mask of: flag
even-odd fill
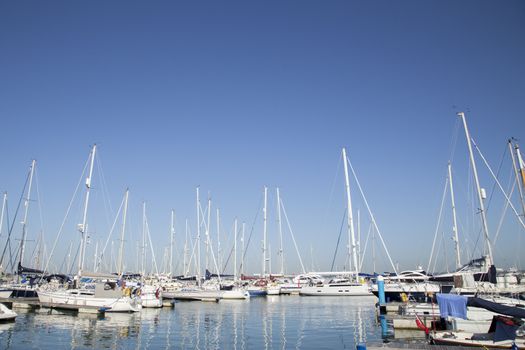
[[[426,332],[424,333],[427,335],[428,335],[430,330],[429,329],[421,320],[417,314],[415,314],[416,318],[416,324],[418,328]]]

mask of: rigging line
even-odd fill
[[[232,246],[232,247],[226,261],[223,265],[223,269],[222,271],[223,275],[226,269],[227,265],[228,264],[232,254],[233,254],[234,246]],[[235,230],[233,227],[232,231],[234,231],[234,235],[233,235],[235,238]],[[240,228],[238,228],[237,233],[237,235],[240,231]],[[238,267],[234,267],[234,271],[236,268]],[[233,225],[234,227],[234,224]]]
[[[503,154],[502,155],[500,163],[497,171],[496,178],[495,180],[498,181],[497,179],[499,178],[500,172],[502,168],[503,162],[508,151],[508,149],[507,145],[505,145]],[[494,183],[492,187],[490,196],[486,207],[485,210],[488,212],[491,202],[492,204],[492,199],[495,191],[496,189],[496,183]]]
[[[69,266],[68,275],[70,275],[72,274],[73,266],[74,266],[76,261],[78,257],[79,252],[81,247],[81,243],[79,241],[79,244],[77,248],[76,252],[72,261],[71,260],[71,265]]]
[[[508,209],[508,202],[506,202],[497,228],[496,233],[493,240],[495,245],[496,243],[502,228],[504,219],[505,219],[506,213]],[[511,177],[510,181],[512,184],[512,186],[510,190],[509,196],[511,199],[516,186],[516,182],[512,180],[512,177],[514,177],[513,171],[512,169],[510,176]]]
[[[362,268],[364,260],[364,254],[366,251],[370,235],[372,229],[372,225],[369,225],[369,227],[364,247],[362,251],[363,253],[361,257],[361,260],[359,264],[359,270],[362,271]]]
[[[505,198],[514,212],[520,224],[525,228],[525,224],[522,219],[521,217],[510,200],[497,178],[491,168],[486,159],[481,152],[481,151],[476,144],[472,138],[474,145],[474,146],[480,155],[486,166],[493,177],[500,190],[505,197]]]
[[[255,217],[254,217],[247,242],[245,246],[243,257],[243,262],[246,257],[246,254],[248,250],[249,244],[251,240],[252,235],[254,231],[255,224],[261,210],[263,200],[261,195],[260,199],[259,204]],[[242,261],[241,264],[242,266]]]
[[[288,228],[290,232],[294,246],[296,250],[303,273],[306,273],[306,271],[296,242],[291,225],[287,215],[287,213],[285,209],[284,202],[281,197],[280,204],[285,218],[287,223]]]
[[[459,128],[461,124],[461,122],[459,118],[456,118],[455,127],[454,125],[450,146],[449,155],[449,159],[453,160],[452,159],[454,158],[456,149],[458,136],[459,132]]]
[[[113,216],[113,207],[111,201],[111,197],[110,197],[107,183],[102,167],[102,161],[101,157],[100,152],[95,160],[97,164],[98,173],[101,181],[102,192],[103,198],[103,202],[105,209],[106,223],[109,224],[110,220],[110,219],[109,215]]]
[[[149,224],[146,215],[146,230],[149,242],[152,255],[152,259],[154,263],[155,269],[157,275],[158,277],[159,271],[158,273],[158,268],[155,255],[150,233]]]
[[[43,202],[40,196],[39,185],[38,169],[35,168],[35,177],[37,200],[38,205],[39,213],[41,228],[41,243],[43,246],[45,242],[44,237],[44,223],[42,207],[42,202]]]
[[[22,201],[23,197],[24,199],[24,194],[29,181],[30,176],[30,172],[29,172],[26,178],[25,184],[24,184],[22,192],[17,205],[17,209],[16,209],[14,218],[8,231],[8,234],[5,246],[0,259],[0,266],[2,266],[6,250],[8,245],[9,245],[9,255],[10,259],[9,264],[8,266],[12,266],[13,262],[12,260],[11,243],[11,237],[16,220]],[[9,223],[8,212],[7,210],[7,223]],[[7,202],[6,204],[6,209],[7,207]]]
[[[371,210],[367,200],[365,196],[352,164],[347,156],[347,160],[355,180],[361,195],[363,199],[363,201],[367,209],[372,222],[374,225],[387,256],[392,267],[395,273],[397,274],[397,270],[392,260],[385,243],[374,216]]]
[[[327,206],[325,212],[323,220],[324,225],[322,226],[326,227],[327,225],[326,224],[328,220],[328,216],[329,212],[331,212],[330,208],[333,201],[337,179],[341,168],[342,158],[338,156],[338,162],[337,167],[332,183]]]
[[[427,268],[428,273],[433,272],[431,269],[432,257],[433,259],[434,253],[435,245],[437,237],[442,220],[442,216],[446,195],[448,192],[448,188],[449,180],[448,175],[445,182],[445,183],[441,201],[441,203],[435,230],[434,235],[431,251]]]
[[[66,221],[73,204],[73,202],[76,196],[82,182],[83,177],[86,171],[91,156],[91,152],[88,158],[82,171],[81,175],[69,204],[67,210],[56,237],[52,248],[45,266],[43,270],[44,274],[46,273],[51,259],[52,258],[57,244],[60,237]]]
[[[333,258],[330,270],[330,272],[332,272],[334,267],[336,257],[343,229],[346,217],[346,207],[344,211],[340,229],[337,242],[335,251],[334,252]]]
[[[125,195],[122,200],[117,213],[114,220],[109,233],[107,239],[98,259],[97,266],[97,268],[99,268],[103,258],[104,258],[105,252],[109,242],[112,235],[118,219],[123,206],[125,201]]]

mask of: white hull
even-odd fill
[[[242,300],[249,299],[250,297],[249,293],[247,291],[241,290],[230,290],[228,291],[223,291],[222,295],[222,299],[238,300]]]
[[[39,301],[43,304],[54,305],[57,307],[63,305],[69,308],[94,308],[103,309],[107,312],[134,312],[139,311],[140,308],[136,300],[126,296],[115,298],[94,297],[94,295],[84,294],[79,294],[73,290],[53,291],[41,291],[38,292]]]
[[[279,295],[281,293],[281,289],[280,286],[268,286],[267,289],[267,295]]]
[[[175,299],[182,300],[215,300],[217,301],[222,298],[223,291],[202,290],[192,290],[184,289],[179,291],[173,292],[171,296]]]
[[[303,296],[370,296],[374,295],[370,291],[368,285],[365,284],[361,285],[331,286],[332,285],[324,286],[314,286],[302,287],[299,294]]]
[[[510,349],[514,342],[519,349],[525,348],[525,342],[523,338],[517,338],[513,341],[514,340],[506,340],[495,342],[492,340],[472,340],[473,333],[465,332],[452,332],[446,331],[444,332],[438,332],[431,335],[431,339],[435,344],[444,345],[464,346],[469,347],[477,347],[487,349],[499,348]]]

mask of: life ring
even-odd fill
[[[124,294],[127,298],[128,297],[131,295],[131,289],[128,287],[124,289]]]
[[[159,299],[160,293],[160,288],[157,288],[155,294],[156,299]]]

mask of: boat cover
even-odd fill
[[[512,319],[502,316],[494,316],[489,332],[494,332],[494,341],[496,342],[506,340],[516,340],[516,332],[519,327],[519,323]]]
[[[19,261],[18,268],[18,274],[20,275],[24,274],[29,275],[42,274],[45,273],[41,270],[31,268],[23,267]]]
[[[479,307],[496,313],[505,315],[525,319],[525,310],[524,308],[508,306],[486,300],[481,298],[473,297],[468,298],[467,306]]]
[[[439,305],[440,313],[440,317],[445,318],[449,316],[465,319],[467,318],[467,298],[466,296],[451,294],[447,294],[437,293],[437,301]]]

